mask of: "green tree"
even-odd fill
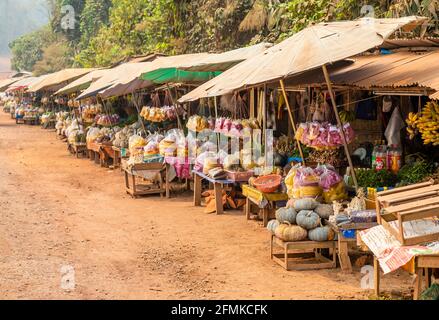
[[[46,47],[55,40],[55,37],[48,26],[46,26],[34,32],[30,33],[18,38],[9,45],[12,53],[12,58],[11,63],[13,69],[19,71],[19,70],[32,71],[36,62],[42,59],[43,55],[44,48]]]
[[[41,75],[56,72],[72,66],[72,49],[69,45],[67,39],[59,39],[52,43],[43,50],[43,54],[41,59],[35,63],[33,71],[34,75],[38,76]]]

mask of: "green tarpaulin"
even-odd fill
[[[221,72],[198,72],[186,71],[175,68],[162,68],[157,70],[156,70],[142,74],[140,78],[143,80],[153,82],[157,84],[161,84],[173,82],[178,83],[200,83],[208,81],[221,74]]]

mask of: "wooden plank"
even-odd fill
[[[439,197],[433,197],[435,198],[430,198],[418,201],[415,201],[408,203],[390,207],[384,208],[385,213],[394,214],[400,212],[406,211],[419,208],[419,207],[423,207],[436,204],[439,204]]]
[[[377,197],[385,196],[390,195],[397,193],[399,193],[410,190],[417,189],[429,186],[434,185],[434,181],[432,180],[430,180],[430,181],[422,183],[416,184],[398,188],[393,189],[389,190],[382,191],[377,193]]]
[[[407,203],[405,202],[410,202],[414,200],[422,200],[428,198],[434,197],[435,196],[439,196],[439,190],[435,191],[432,191],[420,193],[413,194],[404,196],[402,197],[396,197],[392,199],[388,200],[380,200],[385,206],[386,207],[393,205]]]
[[[437,215],[439,215],[439,203],[438,205],[434,205],[420,208],[415,210],[405,211],[397,214],[402,218],[402,221],[411,221],[416,220],[433,217]]]
[[[417,267],[422,268],[439,268],[439,255],[420,255],[422,256],[417,256],[415,262]]]

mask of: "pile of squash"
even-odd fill
[[[303,198],[288,203],[287,207],[276,210],[276,219],[269,222],[267,228],[273,235],[282,240],[288,242],[293,242],[309,240],[321,242],[335,240],[336,235],[332,228],[325,223],[334,213],[332,205],[326,204],[322,204],[311,198]]]

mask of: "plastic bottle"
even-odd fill
[[[378,171],[385,170],[386,168],[387,156],[387,152],[381,144],[379,147],[378,145],[376,156],[376,164],[375,169]]]
[[[402,164],[402,149],[395,145],[394,144],[391,158],[391,162],[390,169],[394,174],[398,173],[401,168]]]
[[[376,169],[376,160],[377,150],[378,148],[377,141],[375,141],[373,150],[372,155],[372,164],[371,164],[373,169]]]

